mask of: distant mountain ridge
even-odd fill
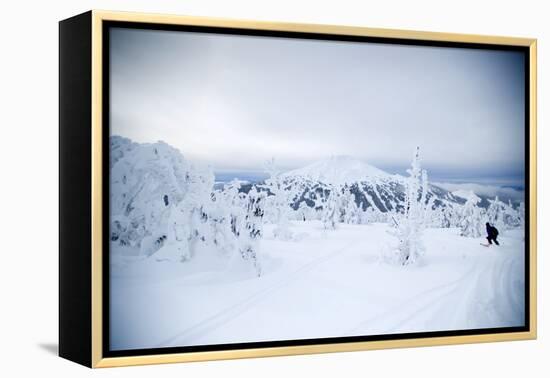
[[[301,194],[297,196],[291,206],[296,209],[300,206],[301,202],[305,201],[308,206],[313,207],[319,202],[319,197],[326,197],[330,191],[337,188],[349,190],[354,196],[356,204],[364,210],[372,207],[376,212],[385,213],[391,211],[398,211],[402,209],[405,198],[405,188],[406,178],[400,175],[388,173],[359,159],[349,156],[334,156],[313,163],[301,168],[280,174],[286,184],[302,188]],[[449,191],[434,185],[429,184],[427,198],[431,201],[433,208],[441,208],[455,204],[461,205],[465,202],[464,198],[454,195]]]
[[[286,172],[282,176],[286,178],[295,177],[303,177],[310,180],[339,185],[365,181],[382,180],[388,180],[396,178],[397,175],[392,175],[378,168],[368,164],[356,158],[350,156],[340,155],[318,161],[304,167]]]

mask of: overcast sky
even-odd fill
[[[332,155],[351,155],[391,172],[401,173],[409,164],[415,145],[421,145],[424,166],[439,179],[524,180],[524,57],[518,52],[323,41],[142,30],[116,28],[111,31],[111,133],[128,137],[137,142],[152,142],[162,140],[178,148],[188,158],[207,162],[217,171],[260,171],[268,158],[274,157],[283,169],[296,168]]]

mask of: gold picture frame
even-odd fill
[[[266,22],[154,14],[100,11],[94,10],[60,23],[60,124],[61,132],[60,155],[62,196],[67,200],[60,203],[60,291],[60,355],[90,367],[106,367],[288,355],[458,344],[535,339],[537,334],[537,271],[536,254],[537,232],[537,194],[536,69],[537,39],[370,28],[364,27]],[[528,152],[529,170],[529,232],[528,239],[529,275],[528,279],[529,329],[523,332],[480,334],[335,343],[321,343],[313,345],[279,346],[270,347],[113,357],[105,357],[103,349],[104,341],[103,285],[104,281],[104,218],[103,197],[106,177],[104,157],[103,121],[104,85],[102,78],[105,67],[103,44],[104,40],[103,30],[105,22],[121,22],[163,25],[177,25],[284,32],[308,33],[406,40],[485,45],[519,46],[528,49],[529,91],[529,148]],[[78,139],[89,147],[81,153],[89,153],[90,166],[81,173],[83,178],[75,188],[68,177],[80,169],[70,165],[70,155],[80,153],[66,146]],[[89,77],[78,72],[67,74],[69,60],[75,62],[74,54],[79,54],[83,72],[89,71]],[[89,194],[89,199],[83,202],[85,213],[73,214],[69,204]],[[84,233],[87,239],[65,241],[69,232]],[[83,95],[79,97],[74,91],[75,82],[80,85]],[[77,216],[87,217],[88,221],[74,222]],[[79,292],[87,292],[80,301],[75,299]],[[68,270],[79,272],[79,277],[74,277]],[[89,127],[74,123],[89,122]],[[81,252],[83,257],[71,256]],[[81,41],[78,33],[84,33]],[[79,348],[78,343],[86,344]],[[83,109],[75,113],[74,109]],[[84,131],[74,130],[78,127]]]

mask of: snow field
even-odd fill
[[[479,244],[483,239],[461,237],[457,228],[425,229],[423,240],[426,252],[420,263],[405,267],[385,264],[380,258],[387,246],[395,242],[387,224],[353,225],[340,224],[336,230],[325,230],[321,221],[290,222],[294,237],[286,242],[272,237],[275,225],[265,224],[259,257],[262,267],[262,276],[258,278],[253,267],[236,254],[225,254],[207,244],[199,244],[193,258],[183,263],[159,261],[154,256],[141,257],[129,247],[119,247],[111,266],[111,348],[126,349],[235,343],[432,331],[520,326],[524,324],[524,252],[523,231],[511,230],[500,236],[501,246],[484,247]]]

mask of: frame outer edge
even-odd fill
[[[401,30],[314,24],[300,24],[185,16],[92,10],[92,199],[92,367],[97,368],[201,361],[294,355],[301,355],[334,352],[344,352],[411,347],[417,347],[536,339],[537,335],[536,247],[537,227],[537,150],[536,113],[537,109],[536,68],[536,57],[537,39],[524,38]],[[119,21],[168,24],[180,24],[266,30],[293,31],[327,34],[352,35],[420,40],[507,45],[528,47],[530,63],[530,102],[529,106],[530,134],[530,243],[530,331],[520,332],[407,339],[298,346],[213,351],[209,352],[182,353],[103,358],[102,279],[102,227],[102,93],[102,21]]]
[[[278,357],[284,356],[318,354],[341,352],[351,352],[372,350],[406,348],[452,345],[509,341],[518,341],[531,339],[526,331],[510,333],[460,336],[437,337],[383,341],[372,341],[334,344],[319,344],[302,346],[280,347],[213,351],[207,352],[182,353],[103,358],[95,367],[99,368],[159,364],[190,362],[201,362],[215,360],[227,360],[249,358]]]
[[[530,47],[536,39],[523,37],[501,36],[468,34],[397,29],[381,28],[374,28],[359,26],[350,26],[323,24],[264,21],[241,19],[207,17],[164,14],[95,10],[92,12],[102,19],[108,21],[114,21],[179,25],[183,24],[190,25],[248,29],[282,31],[342,35],[348,35],[417,40],[487,44],[493,44]]]
[[[537,339],[537,207],[537,125],[537,40],[533,40],[529,48],[530,75],[529,80],[530,95],[529,93],[530,102],[529,106],[530,138],[529,149],[530,147],[530,198],[530,232],[529,236],[530,244],[530,264],[529,268],[530,282],[530,334],[533,339]]]
[[[90,137],[91,101],[91,12],[88,11],[63,20],[59,21],[59,55],[58,70],[59,106],[58,110],[59,122],[59,207],[58,292],[59,296],[58,311],[58,329],[59,357],[87,367],[91,367],[91,247],[91,141]]]

